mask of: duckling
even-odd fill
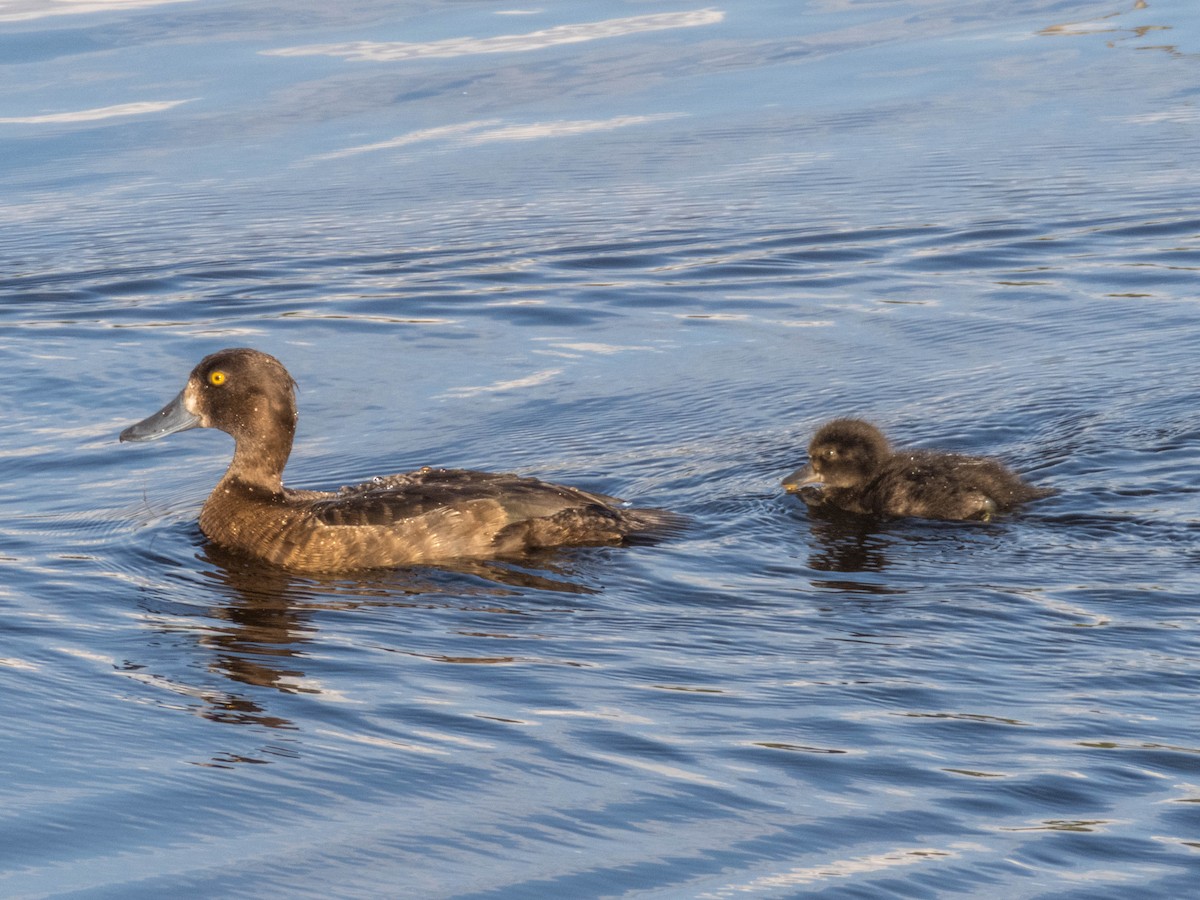
[[[432,563],[456,559],[509,557],[534,549],[573,545],[616,544],[631,536],[660,533],[678,524],[678,517],[664,510],[628,508],[617,498],[521,476],[454,469],[425,468],[331,491],[295,490],[282,485],[282,472],[291,452],[297,419],[294,380],[276,358],[252,348],[231,348],[206,356],[193,370],[184,389],[160,411],[121,432],[120,441],[152,441],[195,427],[216,428],[234,437],[233,460],[202,508],[199,522],[202,532],[215,544],[294,571],[323,572]]]
[[[1031,486],[994,459],[928,450],[894,450],[878,427],[862,420],[847,418],[830,421],[819,429],[808,447],[809,463],[787,477],[782,484],[789,493],[796,493],[809,507],[827,507],[871,516],[912,517],[957,521],[966,520],[990,521],[995,515],[1010,512],[1020,504],[1056,493],[1052,490]]]

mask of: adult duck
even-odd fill
[[[530,550],[560,546],[614,544],[634,535],[662,532],[678,520],[663,510],[629,508],[617,498],[510,474],[430,468],[378,478],[334,492],[291,489],[283,485],[282,474],[292,448],[297,419],[293,379],[277,358],[250,348],[232,348],[207,356],[194,368],[183,390],[159,412],[121,432],[120,441],[150,441],[196,427],[215,428],[234,437],[233,461],[202,508],[199,522],[202,532],[216,544],[295,571],[322,572],[431,563],[464,558],[494,558],[519,555]]]

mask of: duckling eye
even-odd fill
[[[829,460],[833,460],[837,458],[837,450],[834,448],[829,448],[824,451],[823,456]]]
[[[220,370],[215,370],[209,374],[208,381],[211,385],[220,387],[226,382],[227,378],[226,373]]]

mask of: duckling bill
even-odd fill
[[[517,475],[431,468],[379,478],[333,492],[290,489],[282,485],[282,472],[291,452],[297,419],[293,380],[279,360],[258,350],[234,347],[206,356],[193,370],[184,389],[160,411],[121,432],[120,441],[150,441],[193,428],[215,428],[231,435],[235,442],[233,461],[204,505],[198,524],[213,543],[296,571],[327,572],[374,567],[392,567],[468,558],[498,558],[540,548],[618,543],[630,536],[660,532],[678,523],[674,515],[663,510],[627,508],[616,498]]]
[[[989,521],[996,515],[1010,512],[1023,503],[1053,494],[1053,490],[1032,486],[994,459],[928,450],[894,450],[878,427],[859,419],[838,419],[821,426],[808,447],[809,463],[787,477],[782,484],[788,492],[797,494],[809,507],[838,509],[853,513],[884,517],[916,517],[954,521]]]

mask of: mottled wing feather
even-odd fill
[[[1017,504],[1042,495],[1041,491],[1024,483],[996,461],[985,457],[973,457],[950,454],[914,452],[896,455],[868,490],[875,493],[873,500],[877,508],[890,510],[893,514],[963,518],[988,518],[992,512],[1010,510]]]
[[[444,509],[474,507],[477,513],[487,509],[486,518],[499,525],[555,515],[571,508],[600,506],[620,502],[608,497],[510,474],[499,474],[460,470],[431,469],[380,478],[362,484],[342,488],[335,496],[312,504],[312,514],[319,523],[332,526],[395,526]]]

